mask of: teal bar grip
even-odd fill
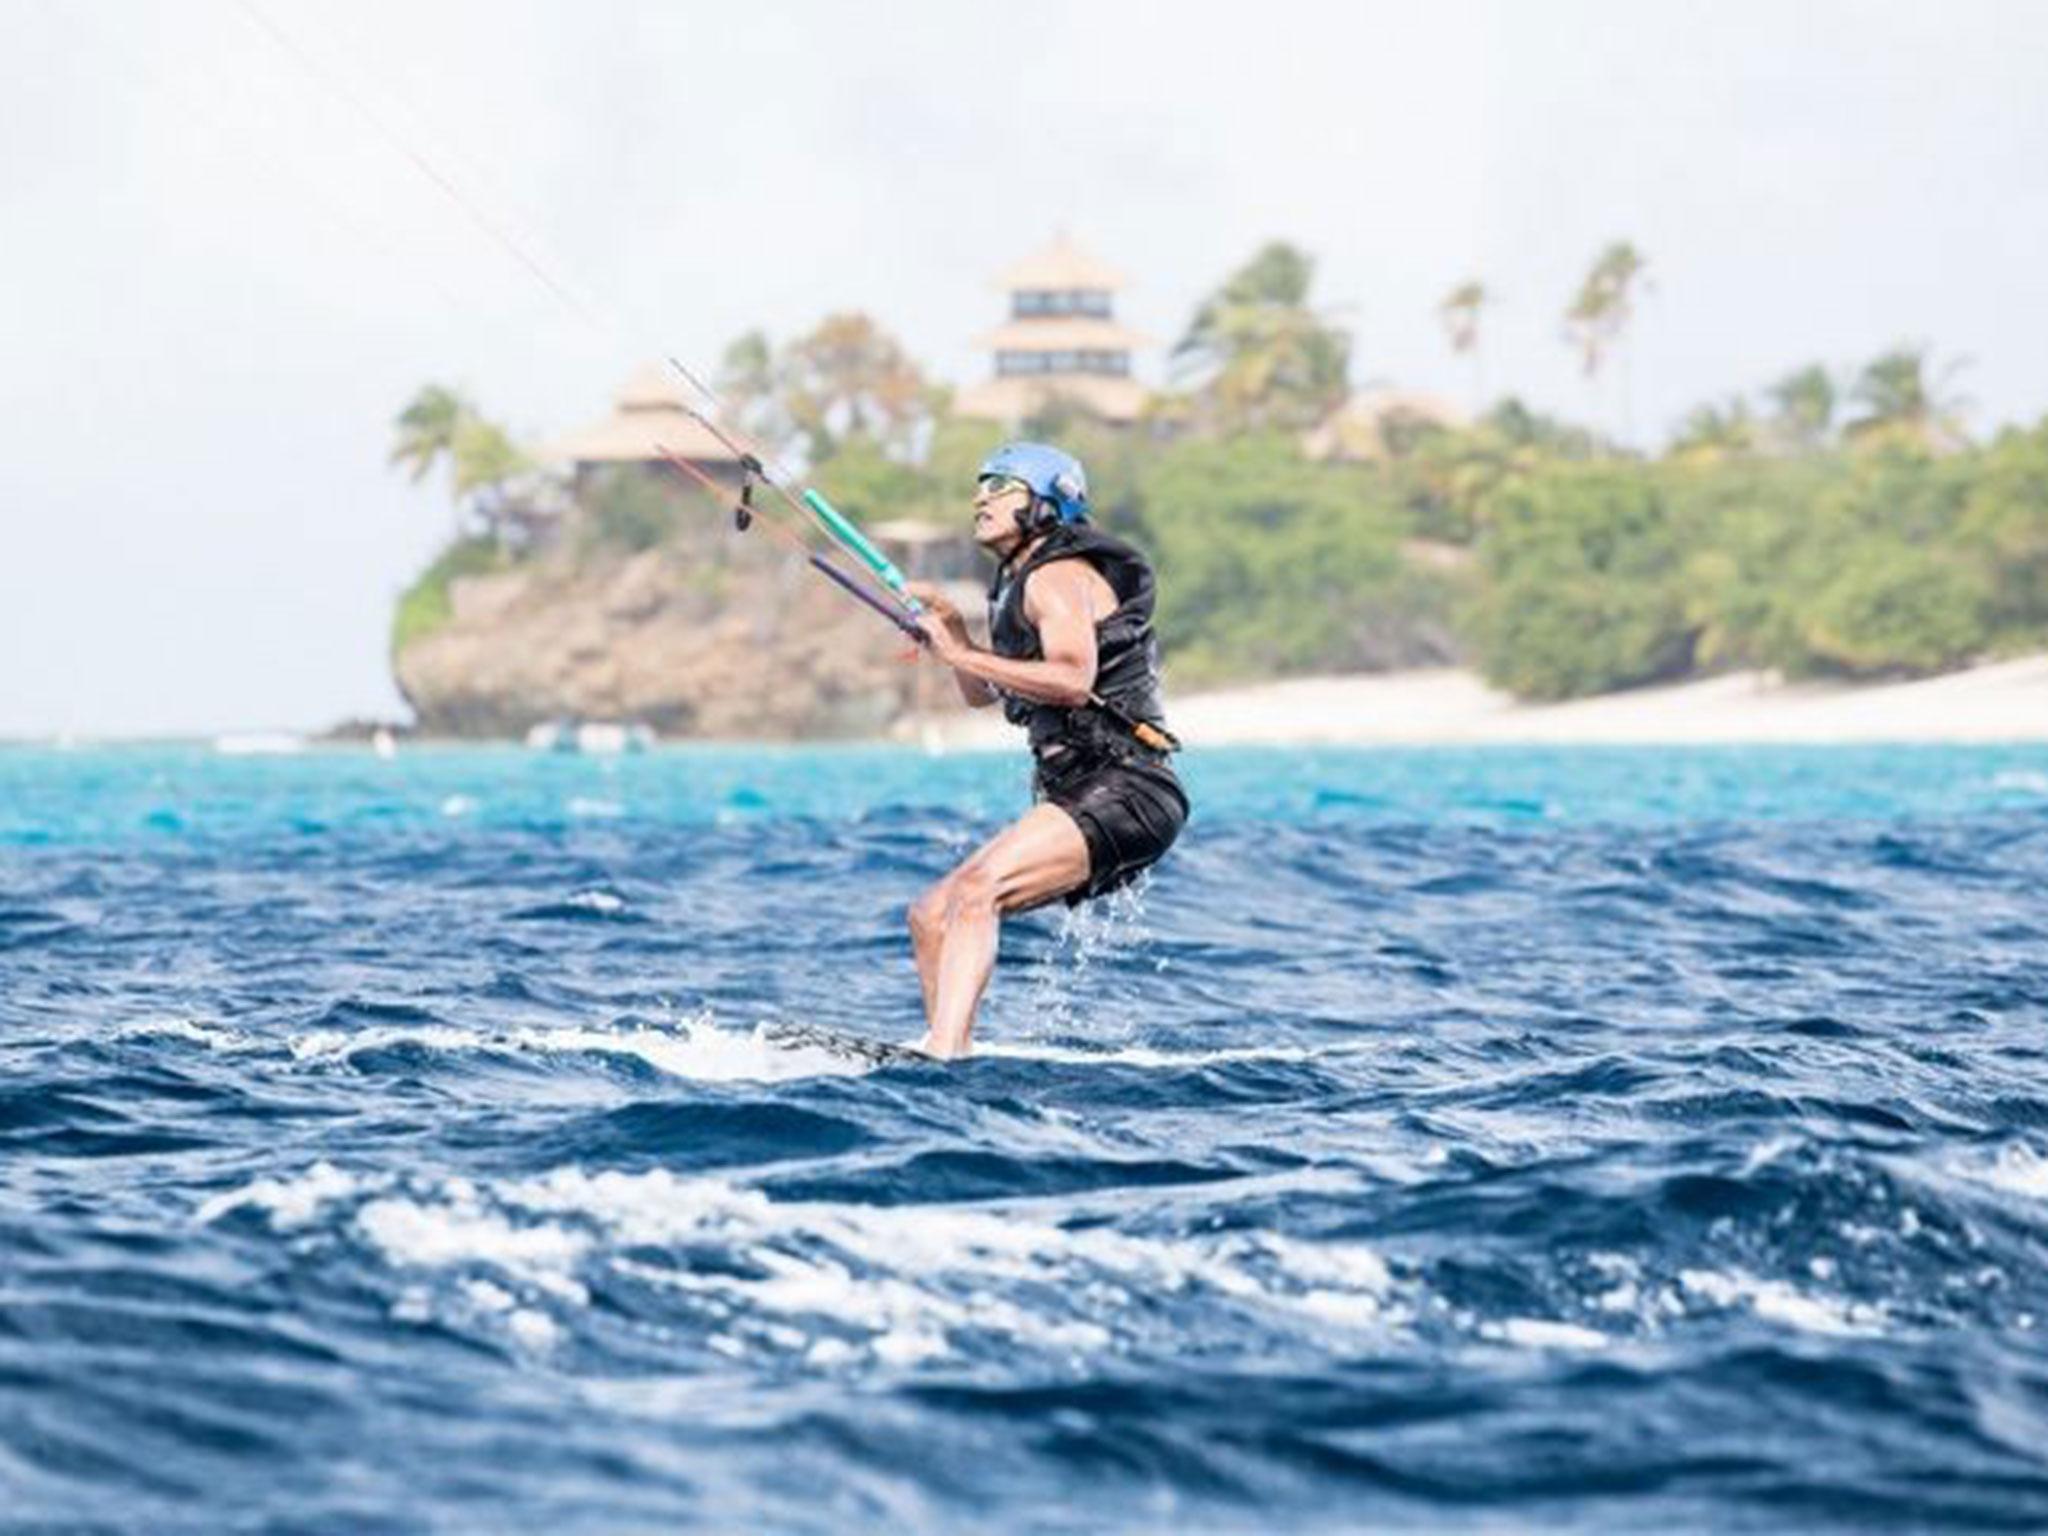
[[[889,589],[899,597],[913,614],[923,612],[922,605],[908,593],[906,579],[902,571],[847,518],[831,505],[821,493],[812,487],[802,491],[802,499],[823,521],[836,538],[880,578]]]

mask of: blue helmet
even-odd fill
[[[1013,478],[1027,484],[1034,496],[1034,523],[1045,522],[1040,507],[1049,508],[1054,522],[1069,524],[1084,520],[1088,513],[1088,495],[1085,469],[1075,457],[1049,445],[1029,442],[1009,442],[998,449],[982,463],[977,478],[996,476]]]

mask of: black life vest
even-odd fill
[[[991,648],[1006,659],[1043,660],[1041,637],[1025,613],[1025,582],[1034,571],[1062,559],[1085,559],[1109,582],[1118,606],[1095,625],[1098,659],[1094,693],[1110,708],[1056,706],[999,689],[1006,718],[1027,729],[1034,754],[1059,744],[1090,758],[1155,757],[1132,738],[1129,722],[1137,721],[1164,728],[1158,648],[1152,625],[1156,582],[1147,560],[1133,547],[1085,524],[1062,524],[1045,536],[1020,564],[1000,566],[988,589]]]

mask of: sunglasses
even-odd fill
[[[991,474],[980,478],[977,486],[992,496],[1003,494],[1013,490],[1019,490],[1029,493],[1031,488],[1027,482],[1013,476]]]

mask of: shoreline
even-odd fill
[[[1290,679],[1167,698],[1169,722],[1188,746],[1735,745],[2016,744],[2048,742],[2048,652],[1911,681],[1859,684],[1785,681],[1770,673],[1742,672],[1558,703],[1522,703],[1490,688],[1473,672],[1450,668],[1391,673]],[[999,719],[968,717],[931,722],[922,735],[928,746],[968,748],[1012,741],[1015,733]]]
[[[2013,745],[2048,743],[2048,651],[1917,680],[1874,683],[1788,682],[1769,673],[1741,672],[1557,703],[1524,703],[1490,688],[1474,672],[1453,668],[1293,678],[1169,696],[1169,721],[1188,747],[1725,746],[1910,744]],[[674,738],[658,745],[795,749],[825,747],[902,746],[940,752],[1017,748],[1020,736],[993,710],[909,719],[887,737],[826,739]],[[240,731],[125,737],[0,737],[0,750],[192,744],[242,756],[369,748],[368,738],[330,731]],[[400,736],[396,749],[520,747],[518,740]]]

